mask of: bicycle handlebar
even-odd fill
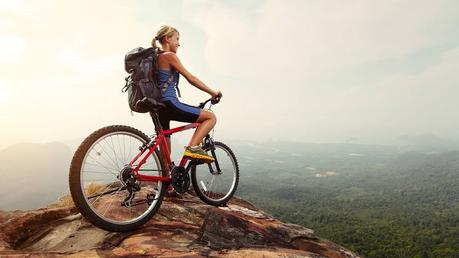
[[[218,103],[219,103],[220,99],[216,100],[212,98],[209,99],[208,99],[205,101],[200,103],[198,107],[202,109],[203,109],[206,104],[210,101],[212,105],[214,105]]]
[[[205,101],[200,103],[198,107],[202,109],[203,109],[206,104],[213,99],[211,98],[209,99],[208,99]]]

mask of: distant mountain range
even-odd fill
[[[0,210],[28,209],[37,208],[55,201],[59,197],[68,192],[68,170],[72,155],[68,146],[62,143],[56,142],[46,144],[18,143],[0,151],[0,172],[2,184],[0,188]]]
[[[225,142],[234,150],[244,172],[241,177],[257,174],[265,167],[269,168],[280,167],[283,171],[301,168],[318,177],[334,171],[326,171],[330,164],[346,167],[348,171],[354,167],[361,168],[369,164],[390,160],[407,151],[416,150],[424,150],[427,154],[444,149],[454,149],[455,143],[436,138],[430,135],[424,136],[404,136],[407,141],[424,143],[407,145],[402,148],[398,146],[342,143],[332,144],[308,143],[298,143],[278,141],[268,141],[263,143],[237,140],[233,140]],[[54,142],[45,144],[27,143],[19,143],[0,150],[0,174],[4,183],[0,189],[0,210],[29,209],[37,208],[55,200],[64,194],[68,193],[68,170],[72,156],[82,139],[73,139],[64,143]],[[177,160],[182,152],[183,144],[173,139],[173,159]]]

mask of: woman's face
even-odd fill
[[[170,51],[176,53],[177,53],[177,50],[180,45],[179,40],[179,34],[176,32],[174,32],[172,36],[167,38],[170,47]]]

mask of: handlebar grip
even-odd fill
[[[219,103],[220,99],[221,101],[222,93],[220,92],[218,92],[218,94],[214,100],[212,97],[211,102],[212,104],[216,104]]]

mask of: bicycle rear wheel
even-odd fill
[[[193,187],[198,197],[207,204],[215,206],[223,206],[231,199],[237,189],[239,178],[239,167],[235,155],[228,146],[220,142],[215,142],[215,150],[205,150],[217,160],[209,164],[195,165],[191,167],[191,175]]]
[[[137,129],[121,125],[103,127],[94,132],[84,140],[75,153],[70,166],[69,181],[71,195],[76,206],[79,210],[92,224],[105,230],[122,232],[134,230],[148,221],[160,207],[166,188],[166,182],[152,182],[138,181],[132,171],[137,165],[129,166],[129,162],[140,152],[139,148],[149,141],[149,137]],[[138,172],[145,175],[160,176],[165,176],[164,164],[157,148]]]

